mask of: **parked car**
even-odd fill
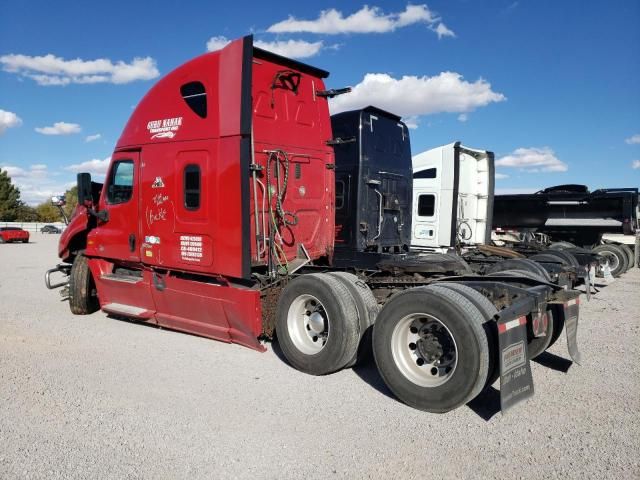
[[[29,232],[26,231],[18,227],[0,227],[0,243],[16,242],[29,243]]]
[[[46,225],[41,228],[41,233],[54,234],[59,234],[63,232],[60,228],[53,225]]]

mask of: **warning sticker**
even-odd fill
[[[197,262],[201,262],[203,255],[203,241],[201,236],[182,235],[180,238],[180,252],[182,261]]]

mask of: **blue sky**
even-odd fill
[[[562,183],[585,183],[592,188],[640,185],[640,1],[481,1],[459,0],[406,3],[394,1],[348,2],[248,2],[158,1],[152,2],[18,1],[0,3],[0,166],[9,170],[27,202],[35,203],[72,185],[79,168],[101,173],[133,107],[158,77],[196,55],[251,32],[265,46],[295,53],[302,61],[330,70],[329,87],[355,86],[354,93],[341,97],[331,106],[335,111],[372,102],[402,115],[414,127],[411,131],[414,154],[458,139],[472,147],[494,150],[498,163],[497,188],[503,191],[531,190]],[[87,137],[101,135],[90,142]]]

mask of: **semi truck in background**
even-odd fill
[[[493,224],[496,229],[496,237],[508,242],[519,241],[532,238],[553,248],[564,249],[573,249],[579,247],[591,250],[606,258],[614,277],[620,275],[636,264],[636,234],[640,232],[639,217],[639,188],[621,188],[599,189],[592,192],[584,185],[560,185],[542,190],[534,194],[496,195]]]
[[[520,268],[506,267],[492,275],[476,275],[461,258],[445,253],[411,254],[411,153],[408,129],[399,117],[371,107],[330,117],[326,99],[349,91],[324,88],[328,72],[254,47],[250,35],[219,50],[193,59],[162,78],[137,105],[115,148],[104,184],[92,182],[89,173],[78,174],[78,206],[57,247],[61,263],[45,273],[47,287],[61,287],[74,315],[102,311],[265,351],[263,340],[276,337],[289,364],[311,375],[329,374],[363,361],[371,348],[382,378],[397,398],[414,407],[431,412],[446,412],[467,403],[499,378],[503,411],[534,393],[529,361],[555,341],[561,330],[552,328],[560,318],[565,325],[570,356],[579,361],[576,339],[580,293]],[[59,272],[67,277],[54,285],[51,277]]]
[[[505,249],[492,243],[492,230],[494,206],[494,155],[491,151],[468,147],[456,142],[420,153],[412,157],[413,173],[413,211],[412,250],[420,252],[454,252],[463,258],[477,273],[490,274],[508,268],[525,269],[557,283],[571,287],[583,283],[590,283],[589,270],[597,265],[597,257],[586,251],[562,252],[550,250],[539,244],[519,244]]]

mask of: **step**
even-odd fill
[[[117,314],[134,317],[143,318],[148,318],[153,315],[153,311],[140,307],[136,307],[136,306],[118,303],[110,303],[102,306],[102,310],[110,313]]]
[[[108,274],[103,274],[100,278],[104,280],[119,282],[132,284],[136,284],[143,280],[141,277],[126,275],[122,275],[111,273]]]

